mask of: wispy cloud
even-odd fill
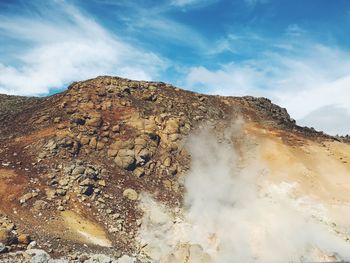
[[[170,3],[170,5],[178,7],[200,7],[209,5],[218,1],[220,0],[171,0]]]
[[[151,52],[144,51],[121,40],[114,34],[103,27],[92,18],[85,15],[75,7],[63,1],[55,1],[54,3],[42,6],[46,14],[19,16],[0,16],[0,36],[11,35],[14,40],[26,43],[27,48],[21,47],[15,57],[17,64],[13,65],[0,62],[0,93],[28,95],[46,94],[51,88],[59,88],[74,80],[79,80],[106,74],[118,75],[135,79],[152,79],[157,78],[159,72],[167,67],[167,62],[159,56]],[[61,19],[68,16],[70,19]]]
[[[350,117],[350,105],[348,101],[350,94],[350,53],[336,47],[322,45],[318,43],[305,40],[298,44],[290,42],[288,48],[282,49],[288,41],[279,41],[279,48],[270,50],[261,54],[254,59],[237,62],[233,62],[221,65],[219,69],[212,70],[204,67],[192,67],[189,71],[186,80],[187,87],[209,93],[214,93],[224,95],[252,95],[269,97],[275,102],[287,108],[293,117],[297,119],[299,124],[313,126],[318,129],[323,130],[332,134],[350,132],[350,122],[346,122]],[[331,104],[333,111],[324,110]],[[342,114],[338,113],[342,110]]]
[[[286,34],[292,36],[297,37],[305,34],[306,32],[306,30],[305,30],[298,25],[297,24],[293,24],[289,26],[288,26],[286,30]]]
[[[123,5],[128,11],[123,13],[118,10],[115,11],[115,16],[119,18],[124,23],[127,33],[143,40],[148,38],[152,38],[154,43],[160,43],[164,46],[168,47],[174,45],[198,50],[207,49],[209,44],[207,40],[196,30],[190,25],[172,17],[174,12],[181,13],[190,10],[203,7],[217,2],[218,0],[178,0],[170,2],[161,2],[155,5],[145,6],[145,3],[127,3]],[[112,3],[111,5],[116,5]]]
[[[197,4],[200,2],[204,2],[200,0],[172,0],[171,3],[171,4],[175,6],[179,6],[181,7],[190,5]]]

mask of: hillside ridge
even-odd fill
[[[350,157],[345,139],[333,137],[309,128],[298,126],[285,109],[265,98],[206,95],[184,90],[162,82],[135,81],[117,77],[101,76],[96,78],[73,83],[63,92],[47,97],[27,97],[0,95],[0,258],[5,262],[24,262],[38,253],[46,257],[60,258],[64,257],[71,262],[84,262],[101,254],[109,258],[110,262],[155,262],[162,257],[162,263],[183,261],[170,261],[173,252],[165,250],[170,255],[159,255],[154,246],[143,236],[144,227],[149,225],[162,227],[181,218],[185,212],[186,179],[193,170],[193,147],[189,141],[202,131],[209,130],[222,146],[235,149],[231,156],[239,155],[242,162],[237,167],[250,166],[249,161],[264,160],[271,171],[266,180],[286,180],[302,182],[301,174],[313,173],[305,183],[311,193],[323,193],[325,186],[317,181],[315,163],[333,164],[342,171],[349,169]],[[202,244],[179,244],[184,251],[196,251],[199,257],[209,257]],[[282,158],[287,158],[280,163],[290,162],[291,171],[280,173],[275,164]],[[153,209],[159,206],[169,210],[173,217]],[[342,176],[335,184],[347,186]],[[157,214],[148,218],[148,210]],[[324,154],[311,154],[317,149]],[[322,198],[330,198],[326,190]],[[209,151],[206,156],[217,157]],[[202,140],[203,148],[207,140]]]

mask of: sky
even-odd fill
[[[267,97],[280,106],[285,107],[299,125],[313,127],[331,134],[350,134],[350,1],[346,0],[159,0],[70,0],[0,0],[0,93],[23,95],[45,96],[64,90],[69,83],[102,75],[113,75],[139,80],[163,81],[185,89],[203,93],[233,96],[253,95]]]

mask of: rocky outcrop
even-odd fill
[[[236,119],[241,118],[264,129],[275,129],[286,142],[295,135],[313,140],[333,138],[308,128],[298,127],[286,111],[266,98],[209,96],[182,90],[171,85],[159,82],[134,81],[115,77],[99,77],[91,80],[72,83],[67,91],[45,98],[28,98],[0,95],[0,170],[0,179],[14,191],[0,189],[0,211],[4,210],[16,223],[17,229],[14,224],[0,221],[0,253],[8,255],[8,261],[18,258],[20,262],[56,262],[51,258],[61,258],[61,262],[117,262],[134,262],[142,259],[140,252],[142,248],[135,238],[141,226],[142,211],[138,207],[142,193],[148,193],[161,203],[177,210],[183,203],[183,179],[189,168],[191,157],[183,147],[189,134],[200,127],[210,127],[220,134]],[[111,242],[111,246],[101,246],[96,236],[71,230],[69,212],[79,215],[79,223],[85,227],[83,219],[94,222],[101,227]],[[202,262],[212,262],[200,246],[184,244],[181,248],[175,248],[162,262],[184,262],[194,255]],[[109,256],[91,256],[97,253]]]

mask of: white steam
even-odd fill
[[[318,262],[335,261],[341,259],[350,259],[350,244],[335,234],[330,227],[320,222],[320,217],[325,215],[321,205],[315,204],[307,197],[296,200],[288,195],[296,185],[285,183],[278,185],[267,185],[264,174],[268,172],[255,153],[254,148],[244,136],[235,136],[238,129],[234,129],[234,134],[229,134],[219,142],[214,135],[207,131],[203,131],[190,138],[187,147],[192,159],[190,172],[185,178],[185,205],[182,216],[156,203],[148,196],[144,196],[142,206],[145,213],[144,221],[140,233],[140,237],[146,248],[148,255],[152,257],[155,262],[185,262],[175,251],[185,244],[199,245],[205,254],[209,254],[205,261],[199,262],[241,262],[245,263],[256,262]],[[172,261],[166,255],[173,253]]]

